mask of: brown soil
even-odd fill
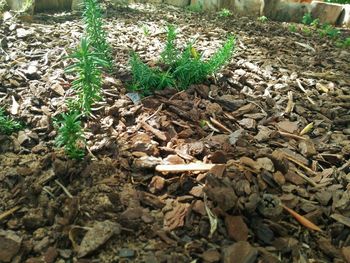
[[[285,262],[350,262],[350,50],[335,47],[334,42],[315,34],[308,36],[301,31],[289,32],[287,24],[270,22],[264,23],[246,18],[221,18],[214,14],[196,14],[174,8],[136,5],[131,8],[108,9],[106,25],[117,68],[113,74],[104,76],[104,101],[94,106],[94,116],[88,119],[85,126],[89,153],[82,162],[68,160],[62,152],[54,147],[55,130],[52,124],[52,119],[66,109],[64,100],[72,95],[69,89],[72,78],[63,72],[70,61],[64,58],[78,43],[83,31],[80,16],[72,14],[37,15],[29,22],[20,17],[11,17],[0,26],[0,104],[25,124],[25,129],[10,136],[0,135],[0,261],[11,262]],[[130,73],[127,62],[132,49],[151,65],[157,62],[165,40],[165,28],[168,23],[177,24],[180,45],[196,38],[196,48],[207,56],[220,46],[229,33],[237,37],[235,57],[222,71],[201,85],[192,86],[186,91],[165,90],[134,105],[127,90]],[[158,164],[187,164],[196,162],[216,165],[208,171],[175,172],[163,173],[155,170]],[[303,135],[301,131],[311,122],[314,127]]]

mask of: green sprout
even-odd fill
[[[221,17],[228,17],[232,15],[231,11],[225,8],[221,9],[218,13],[218,16]]]
[[[150,35],[150,31],[148,27],[145,25],[142,26],[143,33],[145,36],[149,36]]]
[[[70,158],[75,159],[81,159],[84,157],[85,153],[84,149],[85,145],[85,138],[81,122],[79,119],[81,117],[77,111],[73,111],[66,114],[63,113],[60,120],[54,120],[54,124],[58,130],[58,134],[55,141],[56,146],[61,148],[62,147],[64,148],[65,152]]]
[[[257,18],[257,20],[263,23],[267,22],[268,20],[269,19],[265,16],[261,16]]]
[[[84,4],[85,8],[83,14],[84,19],[86,28],[85,29],[88,37],[94,50],[98,55],[102,59],[108,62],[105,66],[108,70],[112,68],[113,60],[111,54],[111,49],[107,41],[107,35],[104,29],[103,30],[102,10],[98,1],[99,0],[84,0]]]
[[[185,9],[191,12],[195,13],[199,13],[203,12],[203,4],[198,2],[197,3],[189,5],[188,7],[187,5]]]
[[[305,13],[302,19],[302,23],[306,25],[311,25],[311,24],[314,20],[312,17],[311,13]]]
[[[288,28],[290,32],[296,32],[297,30],[297,28],[295,24],[290,24]]]
[[[133,52],[131,56],[130,62],[132,74],[132,79],[133,85],[132,83],[131,89],[135,91],[141,91],[145,95],[149,95],[153,93],[153,91],[158,90],[165,89],[163,88],[174,86],[174,82],[171,75],[167,72],[163,72],[158,68],[151,68],[147,65],[141,61],[140,57],[135,53]]]
[[[336,42],[336,46],[338,47],[345,48],[350,48],[350,37],[345,38],[347,39],[340,40]]]
[[[175,46],[176,34],[175,26],[169,25],[167,33],[167,41],[164,49],[161,55],[161,61],[164,65],[167,71],[163,72],[158,68],[151,68],[147,65],[143,63],[137,55],[133,53],[130,61],[133,78],[132,90],[142,91],[146,95],[150,94],[155,90],[174,86],[184,90],[191,85],[202,82],[210,75],[216,72],[225,64],[229,61],[233,53],[235,43],[235,39],[231,36],[224,44],[212,57],[205,61],[202,59],[202,55],[198,54],[197,50],[194,48],[193,43],[189,43],[185,49],[182,52]]]
[[[340,31],[336,28],[329,24],[324,24],[318,32],[321,37],[328,37],[334,39],[340,36]]]
[[[72,73],[76,74],[76,79],[72,83],[72,87],[77,93],[78,97],[76,101],[70,105],[77,106],[73,108],[80,111],[85,115],[91,112],[91,108],[92,104],[101,99],[101,84],[102,86],[101,70],[100,69],[108,65],[108,62],[102,59],[97,53],[93,51],[89,42],[87,38],[82,38],[81,43],[77,50],[71,55],[69,57],[75,60],[74,64],[66,68],[66,73]]]
[[[0,134],[4,134],[9,135],[12,133],[17,131],[23,128],[21,124],[5,114],[5,110],[4,109],[0,107]]]

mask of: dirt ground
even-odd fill
[[[65,74],[64,69],[70,62],[66,57],[78,44],[84,30],[79,14],[37,14],[31,22],[25,17],[6,17],[0,27],[0,104],[25,124],[25,129],[9,136],[0,135],[0,262],[147,262],[225,262],[240,263],[267,262],[350,262],[350,50],[336,47],[334,42],[317,34],[308,35],[301,30],[290,32],[287,24],[232,17],[219,17],[215,14],[198,14],[170,7],[135,5],[129,8],[107,9],[106,27],[115,58],[115,72],[104,76],[103,101],[94,106],[94,114],[85,124],[88,154],[82,162],[68,160],[62,152],[54,147],[55,130],[51,121],[66,108],[64,100],[72,95],[69,89],[73,77]],[[195,46],[206,57],[213,53],[231,33],[237,38],[233,60],[222,70],[203,84],[191,86],[187,91],[165,90],[144,99],[139,103],[127,89],[131,77],[128,62],[130,50],[135,50],[150,66],[156,63],[163,48],[166,35],[165,30],[167,23],[176,24],[178,32],[178,44],[183,46],[190,40],[196,39]],[[161,172],[154,169],[161,164],[190,164],[216,164],[204,171]],[[313,128],[303,131],[312,122]],[[349,30],[341,33],[349,36]]]

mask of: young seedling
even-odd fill
[[[171,25],[168,25],[167,31],[167,35],[166,44],[164,49],[161,54],[161,61],[167,65],[172,65],[176,62],[177,58],[178,57],[180,52],[176,47],[175,42],[177,35],[175,26]]]
[[[66,68],[66,73],[72,73],[76,74],[76,79],[72,83],[72,88],[76,91],[78,98],[73,102],[69,105],[73,105],[74,109],[80,111],[84,115],[91,113],[91,108],[92,104],[101,99],[101,87],[102,83],[101,72],[101,68],[108,66],[108,62],[102,59],[97,53],[93,51],[89,42],[84,36],[78,49],[69,57],[75,60],[74,64]]]
[[[22,129],[22,125],[21,124],[5,114],[5,110],[4,109],[0,107],[0,134],[10,135],[10,134],[19,130]]]
[[[292,24],[291,25],[290,24],[288,28],[290,32],[296,32],[297,30],[297,29],[296,25]]]
[[[131,89],[135,91],[139,91],[143,93],[143,95],[150,95],[156,90],[160,90],[165,88],[174,86],[174,81],[169,73],[170,72],[163,72],[158,68],[150,68],[147,64],[143,63],[137,54],[133,52],[131,56],[130,62],[132,74],[132,78],[133,85],[132,83]]]
[[[58,130],[58,135],[56,138],[55,143],[57,147],[63,147],[68,157],[74,159],[82,159],[85,154],[84,147],[85,149],[85,138],[81,122],[79,119],[80,117],[79,113],[76,111],[70,112],[65,114],[63,113],[60,120],[55,120],[54,124]]]
[[[221,9],[218,13],[218,16],[221,17],[228,17],[232,15],[231,11],[225,8]]]
[[[111,70],[113,60],[111,54],[111,49],[107,41],[107,35],[104,29],[103,30],[102,10],[98,1],[99,0],[84,0],[84,9],[83,16],[85,23],[85,30],[93,48],[100,58],[109,63],[104,66]]]
[[[320,30],[318,31],[320,36],[322,37],[326,37],[326,36],[332,39],[336,39],[340,35],[340,31],[331,25],[327,24],[324,24]]]
[[[339,47],[344,48],[350,48],[350,37],[347,38],[342,40],[340,40],[335,44]]]
[[[257,18],[257,20],[263,23],[267,22],[268,20],[269,19],[265,16],[261,16]]]
[[[148,27],[145,25],[142,26],[143,33],[145,36],[149,36],[150,35],[150,31]]]
[[[193,4],[192,4],[186,7],[186,10],[191,11],[189,12],[199,13],[203,12],[203,7],[202,3],[198,3],[200,2]]]
[[[305,13],[302,19],[302,23],[306,25],[311,25],[311,24],[314,20],[312,17],[311,13]]]

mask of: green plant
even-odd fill
[[[290,30],[288,31],[295,32],[297,31],[297,29],[296,25],[292,24],[290,25],[289,25],[288,29]]]
[[[137,54],[133,52],[131,56],[130,62],[132,74],[132,79],[133,85],[132,83],[131,89],[135,91],[141,91],[145,95],[150,95],[156,90],[165,89],[163,88],[174,86],[174,81],[169,73],[170,72],[163,72],[158,68],[150,68],[147,64],[143,63]]]
[[[320,21],[317,17],[317,19],[314,19],[311,23],[310,25],[315,28],[318,28],[320,25]]]
[[[336,46],[343,48],[350,48],[350,37],[345,38],[347,39],[340,40],[336,42]]]
[[[145,25],[142,26],[143,33],[145,36],[149,36],[150,35],[150,31],[148,27]]]
[[[318,30],[320,36],[323,37],[327,36],[328,37],[334,39],[340,36],[340,31],[336,28],[331,25],[327,24],[324,24],[319,31]]]
[[[98,1],[99,0],[84,0],[84,9],[83,16],[85,23],[85,29],[92,46],[95,50],[96,54],[102,59],[108,62],[105,67],[111,70],[113,61],[111,54],[111,49],[107,41],[107,35],[104,29],[103,30],[102,10]]]
[[[63,147],[66,153],[70,158],[75,159],[81,159],[84,157],[85,153],[84,149],[85,145],[85,138],[81,122],[79,113],[77,111],[73,111],[68,113],[64,113],[60,116],[60,120],[54,120],[54,124],[58,130],[58,134],[56,138],[55,143],[57,147]]]
[[[22,129],[22,125],[21,124],[10,117],[5,115],[5,111],[4,109],[0,107],[0,134],[4,134],[9,135],[14,132],[19,130]]]
[[[268,20],[269,19],[265,16],[261,16],[257,18],[257,20],[263,23],[267,22]]]
[[[333,3],[346,4],[350,4],[350,0],[325,0],[325,2]]]
[[[203,12],[203,4],[199,2],[198,2],[194,4],[192,4],[186,7],[186,10],[191,11],[189,12],[199,13]]]
[[[232,15],[231,11],[225,8],[221,9],[218,13],[218,16],[221,17],[228,17]]]
[[[311,13],[305,13],[302,19],[302,23],[306,25],[311,25],[311,24],[314,20],[312,17]]]
[[[306,35],[310,36],[312,33],[311,29],[308,27],[304,27],[302,30]]]
[[[78,97],[75,101],[70,103],[70,105],[73,105],[76,110],[80,111],[84,114],[90,113],[92,104],[97,101],[101,98],[101,84],[102,86],[101,70],[100,69],[107,66],[108,62],[99,57],[97,53],[92,50],[89,40],[83,37],[80,45],[75,52],[68,57],[75,59],[75,63],[67,67],[66,70],[67,73],[72,73],[76,74],[76,79],[72,83],[72,87],[77,93]]]
[[[176,34],[175,26],[169,25],[167,33],[167,39],[165,47],[161,55],[161,62],[165,64],[166,72],[163,72],[158,68],[153,69],[143,63],[135,53],[132,56],[130,61],[133,78],[133,83],[132,88],[143,92],[143,93],[148,95],[157,89],[162,89],[171,86],[175,86],[184,89],[193,84],[199,83],[205,80],[207,76],[212,74],[219,70],[225,63],[229,61],[233,53],[235,43],[235,39],[230,36],[223,46],[210,58],[206,61],[203,60],[201,55],[197,52],[192,43],[189,43],[185,49],[182,52],[175,46]]]

